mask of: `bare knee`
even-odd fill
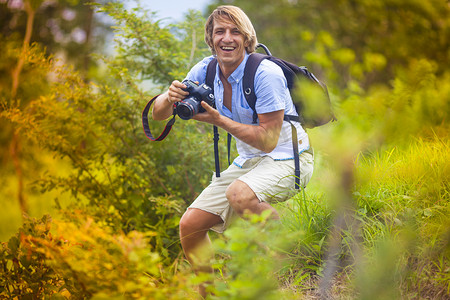
[[[241,215],[242,213],[241,209],[244,199],[242,199],[240,191],[240,185],[238,181],[235,181],[231,184],[230,184],[226,190],[226,197],[231,206],[237,214]]]
[[[179,223],[180,235],[184,237],[194,236],[205,235],[210,228],[219,223],[223,221],[221,219],[219,216],[194,208],[187,210],[183,215]]]
[[[255,205],[258,201],[257,197],[247,184],[239,180],[235,180],[232,184],[229,185],[226,191],[226,197],[233,209],[238,215],[242,215],[247,209],[251,210],[252,205]]]
[[[180,220],[179,225],[180,235],[185,236],[191,235],[192,234],[196,232],[200,232],[205,231],[205,232],[209,229],[203,228],[202,229],[202,224],[199,223],[195,218],[195,214],[192,214],[188,209],[183,215],[181,219]]]

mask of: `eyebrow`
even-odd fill
[[[225,26],[216,26],[218,27],[214,27],[213,30],[214,31],[218,30],[222,30],[225,29]],[[236,30],[240,31],[238,27],[236,26],[234,27],[232,27],[231,30]]]

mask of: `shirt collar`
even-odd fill
[[[244,73],[245,66],[249,56],[249,55],[245,50],[245,55],[243,60],[241,63],[231,75],[229,76],[228,81],[231,83],[238,82],[242,80]],[[218,75],[219,69],[219,65],[217,64],[216,74]]]

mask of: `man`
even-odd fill
[[[258,124],[252,124],[253,111],[247,104],[242,87],[243,72],[248,56],[254,51],[257,44],[256,34],[251,22],[241,9],[233,6],[219,6],[209,17],[205,26],[205,40],[214,55],[204,59],[192,68],[185,78],[201,83],[205,82],[207,65],[215,56],[218,62],[213,87],[216,100],[216,110],[204,102],[200,103],[206,112],[195,115],[194,119],[221,127],[235,138],[239,156],[234,160],[232,165],[217,178],[213,176],[211,184],[201,193],[184,214],[180,222],[180,235],[182,247],[188,260],[200,270],[209,271],[204,253],[198,251],[211,243],[207,233],[211,229],[222,233],[229,224],[231,216],[235,213],[241,217],[246,213],[259,214],[266,210],[271,210],[273,219],[279,218],[276,211],[268,201],[282,201],[288,198],[286,191],[294,188],[294,167],[291,129],[291,125],[283,120],[284,114],[296,114],[283,72],[277,65],[267,60],[263,60],[255,75],[256,110],[258,115]],[[156,99],[152,114],[154,120],[165,120],[173,114],[174,103],[183,100],[189,93],[183,90],[186,86],[178,81],[173,81],[167,92]],[[303,152],[309,149],[309,142],[307,134],[299,124],[295,124],[298,134],[301,169],[301,183],[304,187],[311,177],[313,169],[313,156],[308,152]]]

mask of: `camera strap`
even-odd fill
[[[216,172],[215,170],[216,177],[220,177],[220,168],[219,151],[218,147],[219,135],[217,126],[213,125],[213,131],[214,149],[215,167]]]
[[[173,118],[169,120],[164,129],[162,133],[156,138],[153,136],[151,132],[149,127],[148,116],[149,111],[151,106],[155,100],[159,95],[157,95],[150,100],[145,107],[142,113],[142,121],[143,127],[145,134],[150,140],[155,141],[160,141],[164,140],[169,133],[172,128],[172,127],[175,122],[175,121],[176,112],[174,108]]]

